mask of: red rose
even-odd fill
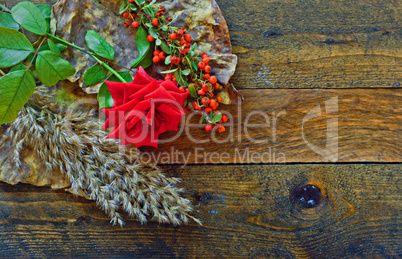
[[[169,130],[178,131],[178,125],[185,113],[183,108],[184,100],[188,97],[188,92],[183,93],[178,89],[176,84],[169,80],[164,81],[151,78],[142,67],[139,67],[132,83],[111,82],[106,80],[106,84],[114,101],[112,108],[103,110],[108,118],[102,128],[114,127],[107,138],[121,139],[121,145],[133,144],[136,148],[144,145],[158,147],[158,135]]]

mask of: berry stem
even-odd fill
[[[76,45],[66,41],[56,36],[49,33],[45,34],[49,37],[53,38],[65,44],[81,51],[89,55],[93,58],[94,58],[96,62],[97,62],[111,72],[122,82],[126,82],[122,76],[121,76],[113,69],[106,63],[102,61],[98,58],[96,57],[95,53],[88,51]]]

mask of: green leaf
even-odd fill
[[[171,57],[170,55],[166,57],[165,60],[165,65],[167,65],[171,64],[171,59],[170,61]]]
[[[188,54],[189,57],[193,57],[195,53],[193,52],[195,51],[189,51]]]
[[[135,2],[139,5],[141,5],[145,3],[145,0],[135,0]]]
[[[23,70],[25,71],[27,68],[28,67],[23,64],[19,64],[15,66],[8,72],[11,72]]]
[[[104,58],[111,60],[114,58],[115,52],[112,46],[108,43],[102,38],[94,31],[92,30],[88,30],[85,37],[85,40],[87,44],[89,49],[93,51],[97,55]]]
[[[137,7],[133,4],[131,3],[130,2],[129,7],[131,10],[132,11],[137,11]]]
[[[199,124],[202,124],[204,121],[204,117],[202,116],[199,121]]]
[[[59,43],[56,44],[56,45],[60,52],[64,51],[67,47],[66,45]]]
[[[19,26],[18,23],[16,23],[11,14],[3,12],[0,12],[0,27],[11,28],[9,29],[19,30]]]
[[[194,43],[192,46],[191,51],[195,52],[194,51],[196,50],[197,44],[198,43]]]
[[[158,37],[155,42],[156,45],[159,46],[163,43],[162,42]]]
[[[168,70],[160,72],[162,74],[167,74],[172,73],[178,70],[178,68],[174,68],[176,69]]]
[[[62,58],[62,55],[60,51],[56,45],[52,40],[48,39],[48,45],[50,50],[52,51],[61,58]]]
[[[147,52],[143,59],[139,64],[140,67],[141,65],[144,69],[152,65],[153,63],[152,59],[153,57],[153,53],[152,49],[154,49],[154,44],[152,43],[150,48]]]
[[[196,63],[195,62],[191,62],[191,65],[194,71],[197,71],[198,69],[198,67]]]
[[[111,108],[113,104],[113,100],[111,95],[107,87],[106,83],[103,83],[100,88],[98,92],[97,98],[99,103],[99,108]],[[116,72],[124,78],[126,82],[131,82],[133,79],[130,74],[129,71],[124,71],[120,72]],[[107,78],[108,81],[119,82],[121,81],[113,74]]]
[[[186,81],[184,81],[182,77],[180,72],[179,71],[175,71],[177,72],[174,72],[175,77],[179,85],[187,86],[185,85],[187,85]]]
[[[103,68],[100,64],[96,64],[94,65],[88,69],[84,75],[84,81],[85,85],[91,85],[96,84],[100,82],[106,77],[107,73],[107,69]]]
[[[147,39],[148,34],[144,27],[142,25],[138,30],[136,34],[136,40],[137,48],[139,55],[136,60],[132,63],[131,67],[135,68],[139,67],[144,59],[149,57],[149,53],[151,53],[150,61],[152,64],[152,56],[151,45],[152,45]]]
[[[50,5],[46,4],[38,4],[37,7],[41,12],[45,19],[46,20],[50,23],[51,15],[52,10]]]
[[[165,23],[161,28],[163,31],[167,31],[168,29],[168,27]]]
[[[68,47],[62,44],[58,43],[57,42],[56,46],[60,53],[61,52],[65,50]],[[50,50],[51,50],[49,45],[47,43],[46,45],[42,45],[39,49],[39,51]],[[37,62],[36,61],[37,56],[35,56],[35,58],[34,58],[34,54],[35,53],[30,53],[28,57],[29,60],[31,61],[33,58],[35,59],[31,62],[33,63]],[[55,52],[54,50],[53,52]]]
[[[0,78],[0,124],[8,123],[14,121],[17,117],[18,113],[23,107],[33,93],[36,87],[35,80],[31,72],[29,71],[26,72],[21,70],[22,71],[17,71],[11,72],[4,76]]]
[[[36,69],[38,74],[38,78],[42,81],[41,82],[47,86],[51,86],[55,84],[60,80],[63,80],[75,74],[75,68],[67,61],[57,56],[56,54],[49,50],[38,52],[38,56],[36,62]]]
[[[158,39],[158,34],[156,32],[155,28],[151,27],[150,26],[149,31],[150,35],[155,39]]]
[[[119,11],[120,16],[121,15],[127,10],[128,6],[127,7],[125,1],[122,1]]]
[[[198,95],[195,88],[193,84],[191,84],[188,86],[190,95],[194,98],[197,98],[198,96]]]
[[[222,117],[222,113],[216,113],[212,119],[211,118],[211,123],[215,123],[214,124],[220,121]]]
[[[22,61],[34,50],[31,44],[27,38],[21,33],[13,29],[8,28],[0,27],[0,67],[10,67],[15,65]]]
[[[189,69],[185,69],[187,70],[182,70],[181,73],[186,76],[188,76],[190,74],[191,70]]]
[[[154,27],[152,23],[148,22],[145,22],[145,25],[149,28],[153,28]]]
[[[20,24],[23,28],[35,34],[41,35],[45,35],[49,31],[49,27],[41,11],[31,2],[25,1],[17,4],[11,10],[12,15],[15,21]]]
[[[163,51],[168,54],[170,54],[170,45],[169,47],[165,41],[162,41],[162,42],[161,46],[160,46]]]

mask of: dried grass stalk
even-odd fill
[[[85,196],[95,201],[111,218],[111,223],[123,226],[123,217],[120,211],[125,211],[129,217],[136,218],[143,224],[150,218],[161,223],[172,223],[176,225],[183,223],[187,223],[190,218],[199,223],[201,222],[188,214],[192,211],[191,202],[179,195],[183,190],[177,187],[180,179],[165,176],[156,166],[140,164],[137,159],[138,151],[134,147],[120,146],[118,141],[105,139],[106,133],[100,129],[100,124],[94,109],[76,109],[72,112],[68,112],[68,109],[53,101],[54,97],[52,93],[48,88],[38,87],[35,93],[25,107],[21,110],[17,119],[9,127],[6,134],[13,144],[13,148],[10,152],[16,167],[21,167],[22,163],[21,159],[23,151],[27,148],[32,149],[43,165],[45,171],[59,170],[71,181],[71,189],[73,193]]]

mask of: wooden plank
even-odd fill
[[[187,117],[181,132],[171,132],[161,135],[161,139],[165,142],[156,149],[151,147],[141,148],[143,161],[151,159],[160,164],[181,164],[186,163],[197,164],[234,163],[290,163],[321,162],[402,162],[402,89],[396,89],[278,89],[274,90],[267,89],[263,90],[242,90],[245,100],[241,106],[232,105],[219,107],[222,113],[227,113],[232,123],[225,124],[227,131],[222,134],[208,133],[203,129],[205,125],[198,125],[198,117],[194,119]]]
[[[184,195],[189,198],[195,197],[195,216],[203,220],[204,226],[193,224],[176,227],[151,223],[144,225],[130,219],[124,228],[110,226],[106,216],[94,203],[67,193],[24,185],[12,186],[0,183],[0,257],[129,257],[191,257],[195,256],[228,257],[253,256],[283,258],[320,258],[324,257],[351,258],[361,257],[380,258],[396,258],[402,254],[399,232],[402,225],[401,208],[401,166],[397,165],[269,165],[164,167],[169,175],[181,177],[186,191]],[[291,193],[295,187],[307,183],[314,183],[327,194],[318,207],[307,209],[294,202]]]
[[[402,2],[389,0],[385,1],[375,0],[352,1],[280,0],[217,0],[229,27],[234,53],[238,55],[239,61],[233,81],[238,88],[351,88],[374,87],[398,87],[402,82],[402,17]]]
[[[232,81],[238,89],[255,88],[357,88],[376,87],[386,88],[399,87],[402,82],[402,14],[402,2],[390,0],[335,1],[327,0],[320,1],[312,0],[297,1],[293,0],[280,1],[276,0],[217,0],[227,22],[233,46],[233,52],[238,55],[238,66]],[[22,0],[3,0],[9,7]],[[56,0],[34,0],[35,3],[54,3]]]

